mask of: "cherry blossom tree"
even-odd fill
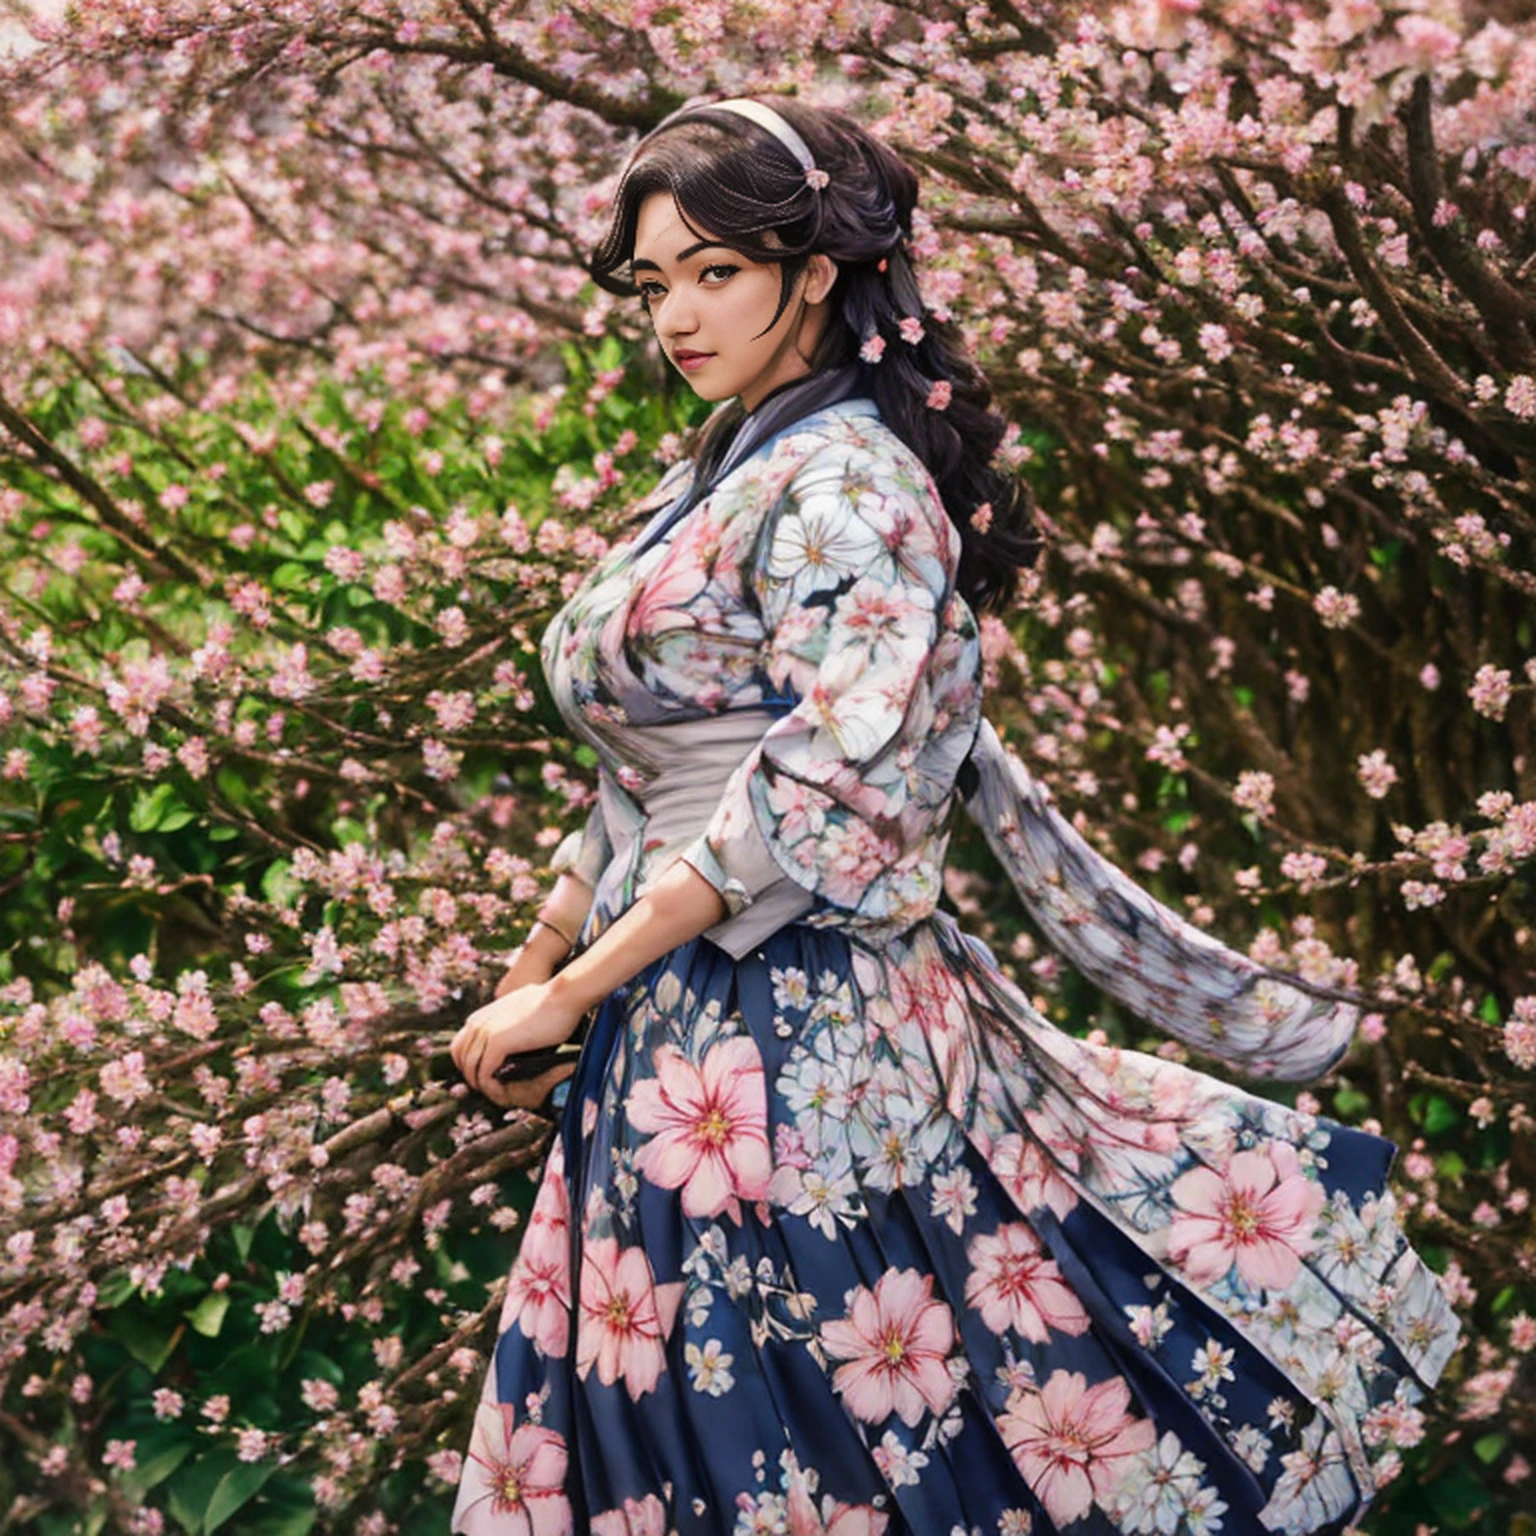
[[[495,1118],[431,1076],[432,1053],[526,918],[546,848],[589,791],[581,768],[553,750],[532,647],[539,625],[691,416],[624,304],[596,291],[581,269],[627,147],[674,106],[707,91],[791,90],[855,113],[923,167],[926,201],[914,235],[931,311],[959,319],[1017,429],[1006,450],[1035,486],[1049,548],[1018,609],[984,623],[992,712],[1084,827],[1192,920],[1366,1009],[1359,1045],[1302,1103],[1399,1140],[1398,1191],[1469,1328],[1431,1439],[1411,1406],[1379,1418],[1447,1529],[1528,1493],[1536,1301],[1529,1222],[1536,1031],[1531,876],[1536,850],[1536,571],[1535,28],[1525,7],[1432,0],[1136,0],[1123,4],[613,3],[97,3],[32,29],[37,46],[5,63],[0,163],[0,519],[7,575],[0,607],[5,1019],[0,1025],[0,1412],[22,1516],[90,1510],[147,1531],[237,1500],[264,1517],[408,1523],[470,1440],[465,1382],[481,1367],[537,1128]],[[1061,1021],[1152,1045],[1040,951],[963,846],[951,894]],[[293,1402],[242,1398],[240,1365],[292,1341]],[[1414,1529],[1424,1501],[1384,1489],[1379,1529]]]

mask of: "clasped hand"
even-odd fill
[[[504,992],[471,1014],[454,1038],[450,1051],[456,1066],[470,1086],[503,1107],[533,1109],[542,1103],[553,1088],[574,1072],[574,1063],[563,1063],[534,1079],[504,1084],[493,1075],[508,1057],[553,1046],[571,1037],[580,1023],[583,1011],[546,975],[543,979],[527,981]]]

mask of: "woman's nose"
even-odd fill
[[[665,338],[690,334],[697,328],[697,315],[695,306],[680,293],[675,290],[664,294],[659,307],[653,305],[653,315],[657,331]]]

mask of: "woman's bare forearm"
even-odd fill
[[[586,1011],[670,950],[700,935],[726,917],[727,907],[716,889],[687,863],[679,859],[584,952],[558,972],[550,985],[580,1011]]]
[[[569,873],[561,873],[538,909],[537,920],[562,933],[572,946],[589,912],[593,899],[593,890],[584,881]]]

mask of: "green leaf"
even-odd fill
[[[194,1330],[206,1338],[217,1338],[221,1330],[231,1302],[227,1292],[210,1292],[193,1308],[185,1314]]]
[[[136,1503],[141,1502],[148,1491],[163,1482],[183,1463],[197,1446],[193,1440],[182,1440],[140,1460],[131,1472],[125,1474],[122,1480],[122,1487]]]
[[[262,893],[266,900],[277,906],[291,905],[302,893],[303,887],[292,875],[290,863],[284,859],[276,859],[267,868],[263,874],[261,882]]]
[[[361,823],[349,817],[341,816],[332,821],[332,831],[339,847],[345,847],[353,843],[368,842],[370,835],[368,828]]]
[[[313,572],[309,566],[293,561],[286,561],[277,567],[271,578],[273,587],[279,590],[294,591],[307,591],[313,577]]]
[[[308,1480],[285,1472],[278,1472],[265,1487],[260,1498],[245,1511],[239,1523],[239,1536],[307,1536],[319,1516]]]
[[[1472,1528],[1473,1522],[1485,1513],[1491,1497],[1478,1477],[1465,1463],[1455,1465],[1446,1475],[1436,1479],[1427,1486],[1426,1493],[1434,1514],[1445,1524],[1456,1530]]]
[[[239,1223],[235,1223],[229,1228],[240,1262],[244,1263],[248,1259],[255,1233],[255,1228]]]
[[[1484,1436],[1475,1441],[1473,1445],[1474,1452],[1484,1464],[1490,1465],[1500,1456],[1508,1442],[1506,1434],[1496,1432]]]
[[[99,1285],[97,1297],[98,1307],[105,1312],[124,1304],[139,1288],[126,1271],[118,1271],[105,1278]]]
[[[1369,1096],[1357,1089],[1347,1086],[1341,1086],[1334,1094],[1333,1107],[1336,1114],[1347,1120],[1359,1119],[1371,1109],[1372,1101]]]
[[[152,789],[140,792],[130,810],[129,825],[133,831],[143,833],[158,830],[174,830],[190,821],[195,814],[180,798],[174,784],[162,783]]]
[[[254,1498],[276,1469],[274,1465],[261,1463],[239,1463],[222,1477],[216,1488],[205,1512],[203,1523],[204,1536],[209,1536]]]
[[[1494,1026],[1502,1025],[1502,1011],[1494,994],[1490,993],[1485,995],[1478,1011],[1478,1015],[1484,1022]]]
[[[125,1307],[113,1312],[108,1327],[108,1332],[121,1343],[133,1357],[151,1371],[158,1373],[172,1354],[184,1330],[184,1324],[178,1320],[174,1322],[146,1315],[135,1307]]]
[[[219,794],[233,806],[242,808],[250,804],[252,798],[249,783],[244,775],[226,764],[216,771],[214,781]]]
[[[169,1483],[167,1507],[170,1514],[190,1536],[203,1536],[205,1518],[211,1501],[223,1479],[232,1469],[242,1465],[232,1448],[217,1448],[180,1468]]]
[[[1436,1134],[1446,1131],[1460,1123],[1462,1116],[1460,1109],[1445,1097],[1436,1094],[1430,1096],[1426,1105],[1423,1118],[1423,1124],[1427,1133]]]
[[[307,520],[291,509],[286,509],[279,513],[278,524],[283,534],[296,545],[301,544],[308,535],[310,525]]]

